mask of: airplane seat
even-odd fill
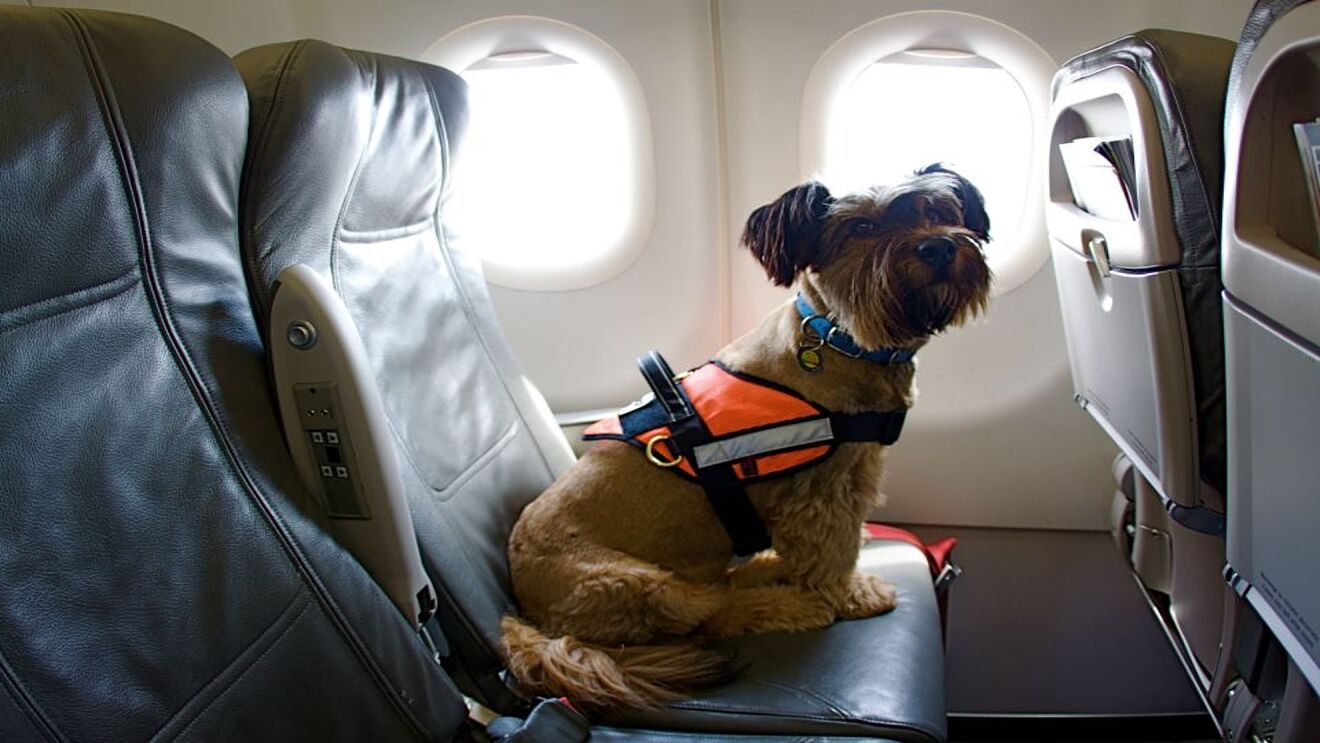
[[[1047,223],[1077,402],[1105,429],[1135,469],[1131,491],[1136,506],[1130,558],[1196,687],[1205,694],[1218,658],[1225,589],[1220,574],[1224,559],[1226,468],[1219,234],[1224,93],[1234,45],[1225,39],[1175,31],[1145,30],[1111,42],[1065,62],[1052,83]],[[1116,495],[1113,513],[1119,519],[1127,511]]]
[[[1235,591],[1223,643],[1231,649],[1219,693],[1226,699],[1223,724],[1237,736],[1253,735],[1285,743],[1315,740],[1320,727],[1320,593],[1316,589],[1320,566],[1320,460],[1315,455],[1320,433],[1320,93],[1320,3],[1303,0],[1259,0],[1251,11],[1233,62],[1225,127],[1225,188],[1223,222],[1223,261],[1229,470],[1226,578]]]
[[[467,122],[464,84],[457,75],[422,63],[339,48],[314,40],[251,49],[235,57],[252,101],[251,139],[244,183],[241,237],[258,316],[268,314],[277,279],[290,265],[303,264],[325,277],[344,302],[361,336],[388,414],[423,561],[440,597],[440,621],[453,652],[448,665],[465,692],[497,712],[522,716],[530,704],[504,670],[499,651],[499,620],[513,608],[505,552],[508,535],[521,510],[574,460],[547,406],[523,375],[495,319],[478,258],[447,239],[442,210],[450,169]],[[866,550],[862,562],[899,586],[899,608],[873,620],[841,622],[821,631],[744,638],[728,644],[745,668],[733,683],[659,709],[613,713],[594,731],[602,739],[654,738],[760,740],[844,737],[929,742],[945,739],[943,655],[937,604],[924,554],[907,544],[882,540]],[[272,329],[270,343],[285,342]]]
[[[465,722],[463,700],[408,625],[353,560],[329,538],[301,494],[270,407],[262,350],[239,258],[237,208],[249,110],[242,81],[222,52],[190,34],[152,19],[101,12],[0,6],[0,277],[0,470],[0,627],[0,740],[338,740],[447,738]]]

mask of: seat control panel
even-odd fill
[[[294,395],[306,444],[310,448],[319,476],[319,484],[328,514],[333,518],[371,518],[371,513],[361,494],[361,481],[353,476],[357,470],[356,458],[347,430],[341,428],[338,420],[340,407],[336,385],[329,381],[294,385]]]

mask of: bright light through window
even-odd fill
[[[994,239],[1012,238],[1021,224],[1031,167],[1032,122],[1028,101],[1020,87],[1006,71],[978,57],[922,60],[916,51],[891,56],[867,67],[835,103],[829,119],[824,178],[832,190],[847,191],[895,181],[932,162],[944,162],[976,184],[985,197]]]
[[[493,56],[474,65],[462,74],[469,85],[471,121],[459,158],[454,190],[445,212],[450,229],[488,262],[529,273],[547,269],[560,270],[593,263],[616,248],[634,219],[629,131],[623,100],[602,69],[553,55],[524,54]]]

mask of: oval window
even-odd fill
[[[618,275],[636,259],[648,236],[654,205],[653,168],[648,117],[637,81],[624,61],[599,39],[578,28],[543,18],[497,18],[464,27],[437,42],[423,59],[455,69],[468,83],[471,121],[459,151],[451,195],[444,210],[448,233],[481,256],[491,283],[524,290],[570,290],[595,285]]]
[[[848,191],[898,180],[927,164],[942,161],[972,181],[984,193],[991,226],[990,254],[1010,244],[1020,225],[1027,191],[1032,142],[1031,110],[1019,85],[1005,70],[974,54],[944,50],[907,50],[869,65],[836,102],[830,117],[823,178],[831,188]]]
[[[827,50],[811,73],[804,93],[801,136],[803,171],[816,174],[833,190],[846,191],[895,181],[930,163],[943,162],[968,178],[984,193],[992,236],[985,253],[995,276],[994,293],[1001,294],[1019,287],[1039,271],[1048,259],[1041,190],[1043,128],[1048,108],[1049,82],[1057,65],[1036,43],[1000,22],[974,15],[949,11],[915,11],[878,19],[845,35]]]

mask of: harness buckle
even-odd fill
[[[859,348],[855,353],[846,350],[833,342],[832,340],[836,332],[841,331],[838,325],[832,325],[825,338],[825,344],[835,351],[849,358],[857,359],[863,356],[866,352]]]
[[[668,440],[672,437],[666,434],[660,434],[648,439],[645,450],[645,454],[648,460],[653,464],[659,467],[668,469],[679,465],[685,460],[681,454],[676,456],[673,460],[663,460],[655,453],[654,448],[658,442]]]

